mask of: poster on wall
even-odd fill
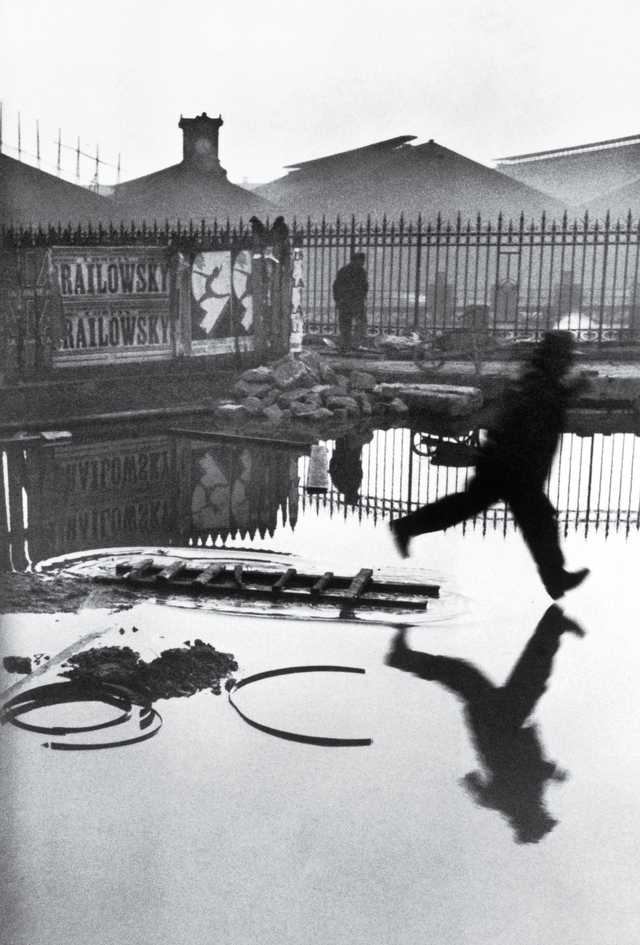
[[[51,252],[52,273],[59,292],[62,305],[62,323],[58,345],[53,357],[54,367],[62,367],[96,362],[103,363],[166,359],[172,357],[174,348],[174,333],[170,307],[170,260],[167,250],[162,247],[54,247]]]
[[[236,254],[226,251],[209,251],[198,253],[193,261],[191,273],[191,355],[201,355],[253,350],[254,342],[253,296],[251,274],[251,253],[243,250]]]
[[[302,294],[304,287],[304,262],[303,249],[299,247],[294,250],[293,258],[291,314],[290,353],[301,353],[304,331],[304,314],[302,304]]]

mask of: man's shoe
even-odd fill
[[[584,568],[572,573],[563,569],[557,578],[544,581],[546,589],[553,600],[557,600],[567,592],[577,587],[583,582],[590,572],[589,568]]]
[[[573,589],[580,585],[590,573],[590,568],[583,568],[574,572],[564,572],[564,578],[565,592]]]
[[[401,556],[401,557],[406,559],[409,555],[408,544],[409,546],[409,537],[402,532],[397,522],[398,521],[391,521],[389,527],[397,550]]]

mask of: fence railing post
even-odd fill
[[[605,218],[604,235],[604,240],[601,275],[599,314],[598,339],[598,344],[601,345],[603,338],[603,327],[606,290],[607,267],[608,263],[610,227],[610,215],[608,211]]]

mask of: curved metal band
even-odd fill
[[[373,740],[369,738],[341,738],[314,736],[291,732],[263,724],[252,719],[239,709],[232,697],[233,693],[247,685],[261,680],[280,676],[316,672],[334,672],[360,674],[364,674],[365,670],[361,668],[330,665],[313,665],[289,667],[266,671],[249,676],[238,682],[229,693],[228,700],[235,710],[246,723],[260,731],[282,739],[300,743],[326,747],[354,747],[371,745]]]
[[[101,684],[99,688],[73,683],[52,683],[31,689],[14,697],[2,706],[1,724],[9,722],[22,729],[42,734],[56,735],[75,734],[99,730],[121,724],[131,717],[132,706],[131,697],[127,690],[112,684]],[[118,716],[105,722],[82,726],[43,726],[25,722],[17,717],[39,708],[75,702],[100,702],[122,710]]]
[[[125,687],[112,683],[101,683],[99,687],[81,682],[49,683],[33,688],[10,699],[2,708],[0,718],[2,724],[9,722],[22,729],[51,736],[64,736],[68,734],[81,734],[113,727],[131,719],[135,694]],[[22,721],[18,716],[39,708],[83,701],[101,702],[123,710],[118,716],[106,722],[85,726],[41,726]],[[126,739],[102,743],[75,743],[57,742],[45,743],[44,747],[59,750],[74,751],[102,749],[132,745],[148,739],[157,734],[163,723],[161,715],[150,705],[141,706],[139,724],[142,734]],[[150,729],[155,719],[156,725]]]

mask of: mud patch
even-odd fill
[[[83,607],[125,610],[139,602],[139,596],[125,588],[97,587],[93,584],[63,575],[43,575],[34,573],[2,572],[0,576],[0,613],[38,613],[77,612]]]
[[[69,657],[63,667],[61,675],[71,680],[97,686],[103,683],[120,685],[132,692],[140,703],[146,704],[157,700],[191,696],[208,688],[215,695],[220,695],[222,682],[239,668],[233,655],[218,651],[210,644],[196,639],[192,645],[188,640],[184,647],[167,649],[151,662],[145,662],[136,651],[127,646],[114,646],[89,649]]]

